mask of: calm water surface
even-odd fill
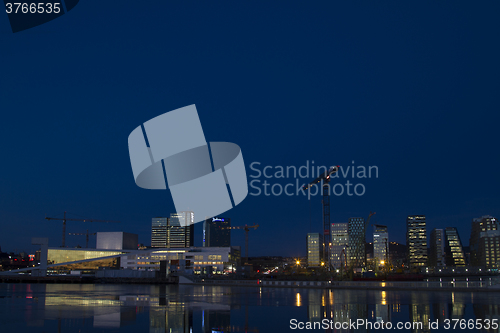
[[[482,330],[474,329],[445,329],[442,325],[446,319],[472,320],[500,319],[500,292],[478,292],[474,293],[354,290],[338,290],[246,287],[157,285],[25,284],[0,284],[0,332],[209,332],[268,332],[309,331],[290,328],[290,320],[295,319],[299,322],[318,322],[325,318],[340,323],[364,319],[372,323],[383,320],[395,326],[399,322],[404,323],[423,322],[423,328],[396,330],[362,328],[357,328],[356,332],[400,331],[407,332],[457,332],[468,331],[499,332],[499,329]],[[352,325],[350,329],[317,329],[313,331],[338,332],[353,332]],[[427,327],[429,320],[440,324],[437,329]]]

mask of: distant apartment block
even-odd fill
[[[378,225],[378,223],[375,227],[373,235],[373,239],[374,257],[376,265],[381,265],[382,261],[386,264],[388,264],[388,253],[389,245],[388,234],[388,230],[387,226],[383,225]]]
[[[193,212],[172,213],[169,218],[165,217],[156,217],[152,219],[151,247],[158,248],[184,248],[194,246],[194,217]]]
[[[338,269],[342,265],[346,266],[347,265],[346,261],[348,256],[347,252],[348,252],[349,237],[348,232],[348,223],[331,223],[331,244],[329,249],[330,259],[330,263],[331,267]]]
[[[354,217],[349,219],[348,224],[349,246],[349,258],[348,262],[351,267],[358,268],[366,266],[365,240],[365,222],[364,218]]]
[[[211,217],[213,218],[206,219],[203,224],[203,247],[230,247],[231,241],[231,230],[229,229],[231,226],[231,222],[230,218],[218,217]]]
[[[308,233],[306,242],[307,246],[307,262],[309,267],[317,267],[321,266],[321,262],[322,248],[323,244],[322,235],[318,233]]]
[[[444,246],[445,250],[445,260],[446,266],[457,267],[463,267],[466,265],[465,256],[460,238],[457,229],[454,227],[447,227],[444,232],[445,234],[445,242]]]
[[[428,258],[427,247],[426,220],[425,215],[412,215],[407,217],[407,229],[406,238],[408,255],[408,265],[413,268],[426,266]]]
[[[428,266],[433,267],[445,267],[445,238],[443,229],[432,229],[430,236],[430,244]]]
[[[472,224],[470,240],[470,264],[473,266],[483,266],[487,268],[499,268],[500,260],[500,231],[498,227],[499,222],[497,218],[487,215],[480,218],[473,219]]]
[[[168,240],[168,232],[167,232],[169,224],[169,218],[165,217],[156,217],[152,219],[151,247],[156,248],[167,248]]]

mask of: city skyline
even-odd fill
[[[196,104],[205,136],[211,140],[235,142],[241,147],[248,177],[255,174],[249,165],[299,167],[305,164],[351,166],[378,166],[378,178],[349,179],[353,184],[362,183],[367,191],[361,196],[330,196],[330,221],[346,223],[350,217],[367,217],[370,211],[377,211],[371,222],[388,226],[393,241],[404,242],[406,215],[425,214],[428,230],[453,225],[461,235],[471,234],[471,219],[485,215],[500,216],[496,187],[499,183],[497,137],[500,64],[497,60],[499,32],[496,15],[500,4],[490,4],[489,10],[460,1],[448,7],[436,4],[429,8],[402,3],[386,6],[322,3],[321,10],[306,10],[304,2],[270,3],[265,8],[255,3],[234,3],[224,6],[155,3],[154,9],[121,4],[121,15],[104,18],[103,14],[116,11],[112,3],[100,3],[99,16],[93,6],[81,4],[65,16],[29,30],[13,34],[6,15],[0,15],[0,34],[5,50],[1,57],[6,65],[1,79],[2,123],[6,124],[0,134],[3,157],[0,208],[0,245],[4,251],[31,250],[31,237],[48,237],[51,245],[60,246],[60,222],[43,220],[45,216],[62,216],[63,212],[89,218],[122,221],[117,225],[68,223],[67,232],[123,231],[138,234],[140,243],[148,243],[151,218],[176,212],[169,191],[141,190],[134,182],[127,146],[127,137],[134,128],[157,115],[187,105]],[[304,254],[303,236],[310,232],[322,232],[321,196],[250,196],[226,214],[235,225],[260,224],[259,230],[250,235],[250,255],[271,254],[292,256]],[[297,179],[272,177],[270,184],[293,184]],[[67,238],[68,246],[82,245],[85,241],[75,235]],[[244,244],[244,233],[233,233],[233,243]],[[202,226],[195,224],[195,239],[200,243]],[[286,232],[286,242],[276,242],[274,236]],[[346,184],[346,179],[333,179],[331,185]],[[313,179],[300,178],[305,184]]]

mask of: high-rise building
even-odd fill
[[[230,231],[231,223],[230,218],[218,217],[214,217],[205,220],[203,224],[203,247],[230,247],[231,239],[231,235]]]
[[[152,222],[151,247],[163,248],[167,248],[168,242],[168,231],[167,233],[169,223],[169,219],[166,217],[156,217],[152,219]]]
[[[469,246],[470,244],[470,264],[473,266],[483,266],[487,268],[499,268],[500,260],[500,231],[498,225],[499,224],[498,219],[488,215],[473,219],[472,224]]]
[[[431,230],[430,237],[430,242],[429,247],[430,245],[428,264],[431,267],[445,267],[445,240],[444,229],[435,229]]]
[[[307,261],[309,267],[317,267],[321,266],[321,261],[323,242],[322,235],[319,233],[308,233],[306,242],[307,248]]]
[[[373,243],[374,255],[375,263],[376,267],[383,264],[388,265],[388,250],[389,246],[388,235],[388,231],[387,226],[375,224],[375,229],[373,235]]]
[[[348,223],[331,223],[331,243],[329,251],[330,257],[330,265],[334,268],[340,268],[341,265],[347,265],[346,260],[348,256],[347,252],[348,252],[349,237],[348,232]]]
[[[194,246],[194,213],[189,211],[184,211],[179,213],[173,213],[170,215],[168,233],[168,248],[182,248]]]
[[[428,257],[427,248],[426,220],[424,215],[413,215],[407,217],[407,229],[406,238],[408,254],[408,265],[413,268],[426,266]]]
[[[445,258],[446,266],[455,266],[462,267],[466,265],[464,252],[462,246],[461,241],[457,229],[454,227],[447,227],[445,230]]]
[[[353,267],[356,268],[364,267],[366,264],[365,241],[365,223],[364,218],[357,217],[355,218],[349,218],[348,224],[349,246],[349,255],[348,264]]]

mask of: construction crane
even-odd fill
[[[226,229],[243,229],[245,232],[245,262],[248,262],[248,233],[250,229],[254,229],[255,230],[260,226],[255,224],[250,226],[246,225],[242,226],[238,226],[224,227]]]
[[[85,248],[88,248],[89,239],[89,235],[96,235],[96,233],[89,233],[89,232],[88,228],[86,233],[69,233],[69,235],[75,235],[80,236],[81,234],[81,236],[85,235],[86,237],[86,244]]]
[[[332,175],[338,171],[340,166],[332,166],[322,174],[314,180],[308,184],[303,187],[303,190],[306,190],[318,183],[322,182],[323,186],[323,198],[322,202],[323,206],[323,253],[325,260],[328,260],[328,248],[331,241],[330,230],[330,188],[329,183]]]
[[[46,220],[61,220],[63,221],[62,234],[62,243],[61,247],[65,247],[66,227],[66,222],[69,221],[91,222],[115,223],[119,223],[120,221],[105,220],[89,219],[83,219],[67,218],[66,215],[66,211],[64,212],[64,216],[63,218],[45,217]]]

